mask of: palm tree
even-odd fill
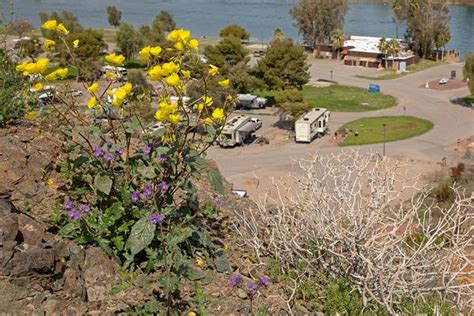
[[[401,46],[399,41],[395,39],[390,39],[386,44],[386,52],[391,56],[392,60],[392,68],[394,68],[394,59],[395,55],[398,55],[401,49]]]
[[[340,29],[336,29],[332,31],[331,35],[333,50],[335,50],[337,53],[337,59],[339,59],[339,57],[340,49],[344,47],[345,36],[344,35],[343,31]]]
[[[378,50],[386,57],[387,53],[388,43],[385,37],[384,37],[380,39],[378,46]]]
[[[438,61],[438,52],[441,47],[443,47],[442,59],[444,59],[444,56],[445,46],[451,39],[451,33],[449,27],[442,27],[435,33],[434,38],[434,43],[436,47],[437,51],[436,56],[436,61]]]

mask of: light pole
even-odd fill
[[[330,71],[331,77],[331,83],[333,80],[333,70]]]
[[[385,148],[386,132],[386,124],[384,123],[382,124],[383,128],[383,155],[384,157],[386,152]]]

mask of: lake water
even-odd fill
[[[110,4],[116,5],[123,13],[122,20],[137,25],[149,23],[162,10],[170,11],[174,16],[179,26],[190,29],[195,36],[216,36],[221,28],[231,23],[237,23],[243,25],[251,34],[253,38],[259,41],[266,41],[271,38],[274,29],[278,27],[282,29],[286,35],[298,39],[298,34],[293,25],[293,21],[288,12],[295,4],[297,0],[134,0],[15,0],[15,6],[16,16],[33,21],[36,25],[40,24],[36,13],[41,10],[47,11],[56,10],[69,10],[78,16],[82,24],[91,27],[108,27],[105,7]],[[396,28],[392,19],[393,15],[390,5],[367,3],[350,3],[346,16],[344,29],[346,34],[375,36],[394,37],[396,33]],[[448,46],[464,53],[474,51],[474,6],[450,6],[452,39]],[[3,9],[8,11],[8,3],[12,0],[0,0]],[[400,37],[405,33],[402,27],[399,31]]]

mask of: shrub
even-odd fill
[[[200,97],[192,104],[186,105],[183,100],[187,83],[191,80],[189,66],[184,61],[196,54],[197,41],[189,38],[189,31],[179,30],[170,32],[169,39],[175,45],[170,59],[158,65],[158,53],[146,56],[149,61],[147,72],[149,80],[158,81],[163,88],[158,92],[159,106],[154,116],[161,126],[148,128],[131,101],[134,93],[134,86],[128,82],[114,89],[110,89],[115,73],[106,74],[110,81],[104,85],[93,83],[88,89],[91,95],[87,106],[101,119],[93,120],[84,109],[63,98],[61,106],[51,104],[59,120],[60,130],[68,145],[64,148],[64,159],[61,163],[65,196],[62,202],[63,209],[56,212],[53,217],[60,228],[59,234],[75,240],[78,244],[99,246],[126,269],[148,272],[160,270],[161,300],[170,310],[183,278],[195,278],[194,257],[196,253],[207,259],[215,255],[215,246],[210,240],[202,223],[203,214],[197,206],[195,182],[205,173],[209,182],[218,193],[223,193],[223,186],[219,173],[205,168],[205,152],[219,136],[227,114],[234,107],[234,100],[225,89],[221,90],[224,95],[222,107],[217,107],[205,89]],[[67,33],[49,20],[43,26],[69,42]],[[105,57],[106,62],[115,66],[122,65],[125,59],[122,55],[110,54]],[[46,70],[43,64],[22,64],[20,68],[43,74]],[[217,73],[218,69],[210,69],[201,80],[210,82]],[[58,79],[67,76],[67,68],[57,70],[56,75],[47,78]],[[197,126],[204,130],[205,134],[190,134]],[[178,102],[172,102],[170,96],[178,96]]]

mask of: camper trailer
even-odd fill
[[[223,129],[221,134],[221,138],[219,141],[219,145],[222,147],[234,147],[238,145],[242,145],[244,142],[246,140],[252,136],[256,129],[255,123],[252,122],[250,117],[243,115],[239,115],[229,119]]]
[[[265,108],[265,107],[267,103],[267,99],[266,98],[258,97],[254,95],[248,94],[237,94],[237,97],[239,101],[239,106],[243,108],[252,109],[258,109]]]
[[[314,108],[309,112],[305,114],[299,119],[295,122],[295,126],[296,142],[303,142],[310,143],[313,139],[319,135],[324,135],[328,127],[328,121],[330,116],[330,112],[324,108]]]

